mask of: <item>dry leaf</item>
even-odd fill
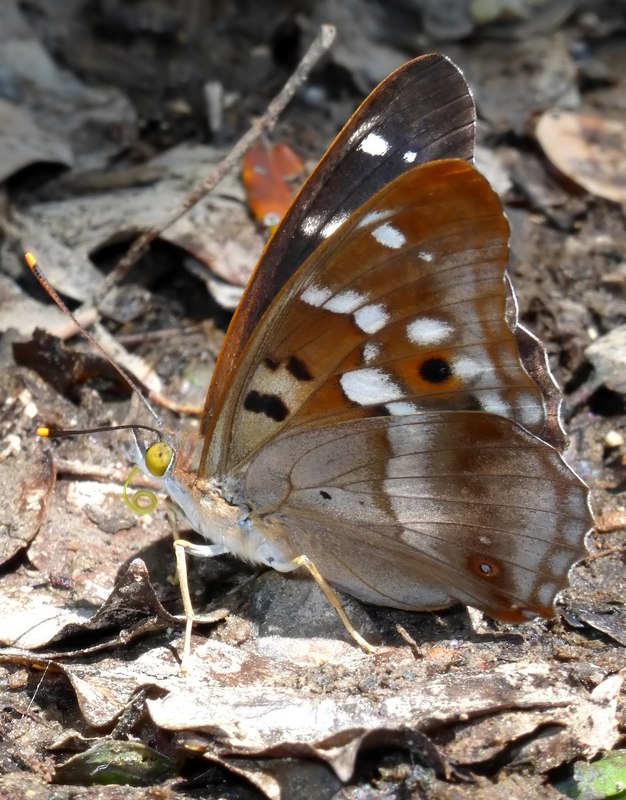
[[[621,121],[556,109],[543,113],[536,127],[536,136],[544,152],[554,167],[569,179],[592,194],[620,203],[626,202],[626,162],[623,155],[626,150],[626,126]]]

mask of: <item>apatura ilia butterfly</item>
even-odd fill
[[[366,602],[409,610],[437,609],[461,602],[509,623],[552,614],[555,596],[565,586],[570,566],[585,553],[584,538],[591,524],[586,487],[560,456],[567,442],[560,421],[560,397],[540,342],[518,322],[515,296],[506,273],[509,231],[499,198],[472,164],[475,129],[474,100],[459,70],[444,56],[430,54],[407,63],[382,82],[353,115],[307,181],[265,249],[227,333],[207,397],[201,429],[202,452],[197,473],[189,467],[195,443],[170,436],[148,447],[140,442],[144,469],[157,477],[192,527],[213,544],[188,548],[203,555],[230,554],[286,572],[304,564],[333,585]]]

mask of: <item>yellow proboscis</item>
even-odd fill
[[[122,496],[124,502],[133,513],[140,515],[151,513],[156,508],[158,501],[155,493],[148,489],[144,488],[137,489],[131,497],[128,493],[129,485],[136,475],[142,472],[140,466],[135,466],[131,471],[124,484]]]

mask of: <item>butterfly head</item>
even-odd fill
[[[156,508],[157,502],[156,494],[148,489],[141,488],[129,495],[129,486],[139,473],[158,483],[160,489],[164,489],[170,494],[169,483],[183,486],[190,483],[189,473],[194,471],[190,469],[197,442],[196,437],[164,435],[159,431],[151,428],[128,426],[131,430],[134,442],[134,455],[135,465],[124,483],[123,500],[132,513],[143,514],[151,512]]]

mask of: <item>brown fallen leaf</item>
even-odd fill
[[[585,115],[553,108],[540,117],[535,133],[538,141],[552,165],[561,173],[576,184],[592,194],[620,203],[626,202],[626,163],[623,158],[626,147],[626,127],[623,122],[590,115]]]
[[[49,455],[42,451],[39,459],[27,461],[19,454],[19,437],[15,436],[15,443],[8,436],[0,453],[0,484],[2,488],[0,499],[0,565],[15,556],[18,551],[27,547],[37,534],[45,513],[47,500],[54,485],[56,471]]]
[[[603,533],[626,528],[626,509],[622,509],[620,508],[598,515],[595,520],[596,522],[595,527],[598,532]]]

